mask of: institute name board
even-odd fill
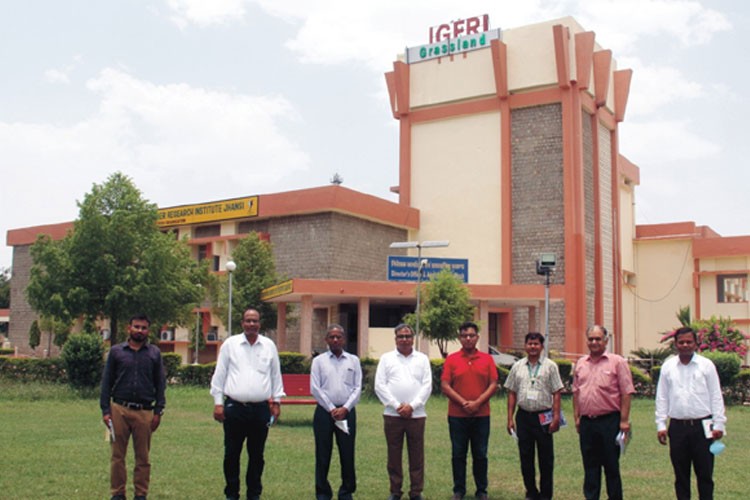
[[[469,266],[468,259],[440,258],[421,258],[427,262],[423,269],[422,280],[429,280],[432,276],[437,274],[445,268],[450,269],[452,273],[458,276],[464,283],[468,283],[469,273]],[[419,260],[417,257],[409,256],[388,256],[388,281],[417,281],[418,274]]]
[[[489,15],[485,15],[456,20],[429,28],[429,44],[406,48],[406,62],[409,64],[458,54],[489,47],[492,39],[501,39],[501,33],[500,28],[489,30]]]
[[[288,280],[281,283],[272,286],[262,290],[260,297],[261,300],[268,300],[285,295],[289,294],[293,292],[293,280]]]
[[[246,197],[192,205],[185,205],[167,208],[159,209],[157,223],[158,227],[166,227],[201,223],[240,218],[258,217],[259,196]]]

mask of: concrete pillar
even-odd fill
[[[360,297],[358,304],[358,323],[357,332],[358,336],[357,343],[357,354],[360,359],[369,356],[369,309],[370,301],[368,297]]]
[[[482,352],[488,352],[489,338],[489,306],[488,301],[484,300],[479,301],[478,314],[479,314],[478,321],[480,328],[480,333],[477,345],[477,349]]]
[[[277,304],[277,349],[280,351],[287,351],[287,333],[286,329],[287,325],[286,319],[287,313],[287,304],[284,302]]]
[[[300,341],[299,352],[307,356],[311,356],[312,346],[311,348],[312,342],[313,303],[311,295],[303,295],[301,299],[300,330]]]

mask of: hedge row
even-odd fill
[[[61,358],[44,359],[0,357],[0,378],[22,382],[41,382],[64,383],[69,382]],[[750,400],[750,369],[740,370],[740,361],[736,355],[727,353],[702,353],[716,364],[727,401],[740,402]],[[163,357],[169,383],[208,387],[215,368],[215,363],[196,365],[181,365],[181,355],[173,353],[164,353]],[[653,367],[649,373],[634,365],[629,365],[638,396],[653,397],[661,367]],[[279,352],[282,373],[294,374],[309,373],[311,363],[310,359],[299,353]],[[363,396],[374,396],[374,382],[377,365],[377,360],[370,358],[361,358],[363,374]],[[572,381],[572,364],[569,360],[556,359],[566,392],[571,391]],[[440,382],[444,361],[440,359],[430,360],[433,383],[433,394],[440,394]],[[499,386],[503,385],[509,373],[509,368],[498,366]]]

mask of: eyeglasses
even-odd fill
[[[396,335],[396,339],[401,340],[408,340],[413,338],[413,335],[409,334],[410,335]]]
[[[588,337],[588,341],[591,342],[602,342],[605,340],[601,337]]]
[[[344,338],[340,335],[328,335],[328,339],[331,340],[341,340]]]

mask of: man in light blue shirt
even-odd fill
[[[328,327],[325,339],[330,350],[313,358],[311,370],[311,393],[317,402],[313,422],[313,428],[315,440],[315,487],[317,500],[332,500],[333,493],[328,477],[332,452],[333,436],[335,435],[340,461],[342,482],[338,492],[338,500],[351,500],[356,487],[355,460],[356,413],[355,407],[359,400],[361,393],[362,372],[358,357],[343,350],[346,343],[346,335],[342,325],[333,324]]]

